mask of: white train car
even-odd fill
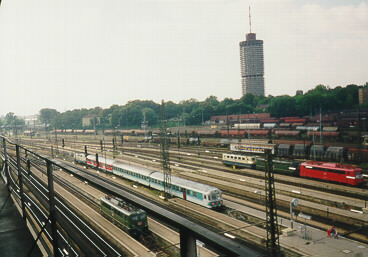
[[[75,162],[83,164],[86,164],[86,158],[85,153],[76,153],[75,156]]]
[[[230,150],[233,152],[241,152],[257,154],[264,154],[264,153],[266,149],[270,149],[272,153],[273,154],[275,150],[275,144],[250,144],[241,143],[237,144],[231,144],[230,146]]]
[[[223,205],[222,192],[218,188],[200,183],[185,179],[179,177],[171,176],[171,194],[189,201],[203,206],[209,208],[214,208],[219,207]],[[151,187],[164,192],[164,174],[161,172],[155,172],[151,174]]]
[[[141,184],[146,186],[150,186],[151,179],[150,177],[151,175],[154,171],[144,168],[128,164],[115,161],[113,169],[113,173],[119,176],[129,180],[134,181]]]
[[[173,176],[171,176],[171,194],[174,196],[179,197],[203,206],[207,208],[217,208],[223,206],[222,191],[218,188],[200,183],[185,179]],[[146,186],[151,187],[160,191],[164,191],[164,174],[161,172],[154,171],[144,168],[120,162],[104,157],[99,158],[99,169],[105,170],[123,178],[133,181]],[[96,155],[89,155],[84,159],[86,159],[85,163],[90,166],[97,168]],[[82,159],[84,155],[79,154],[78,158]]]
[[[256,157],[254,156],[248,156],[236,154],[231,154],[223,153],[222,157],[222,161],[224,165],[229,166],[242,167],[254,169],[256,164]]]
[[[102,156],[99,156],[98,161],[99,169],[104,170],[107,172],[113,172],[113,168],[115,160],[110,159]],[[97,167],[96,155],[87,155],[86,160],[87,165],[89,165],[93,167]]]
[[[234,129],[259,129],[261,128],[261,124],[259,123],[241,123],[239,124],[234,124]]]

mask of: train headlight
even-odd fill
[[[212,205],[214,205],[214,202],[212,202]]]

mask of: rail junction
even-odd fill
[[[88,153],[98,153],[107,158],[113,158],[156,170],[160,170],[159,164],[160,160],[152,147],[131,143],[129,147],[115,149],[104,146],[104,152],[100,152],[100,145],[96,141],[88,143],[81,141],[77,144],[70,140],[64,148],[59,141],[59,149],[54,145],[53,151],[51,147],[53,142],[41,140],[34,141],[23,140],[23,144],[27,145],[28,149],[38,153],[52,154],[59,159],[52,159],[55,163],[54,177],[66,173],[62,176],[71,185],[70,179],[79,179],[75,187],[81,189],[92,190],[95,185],[97,190],[110,193],[110,187],[116,187],[119,191],[113,192],[126,196],[134,202],[139,197],[155,206],[159,206],[166,211],[170,208],[170,212],[184,214],[183,208],[188,215],[186,219],[194,224],[224,235],[224,231],[235,236],[231,241],[236,241],[242,246],[246,240],[252,244],[264,245],[265,230],[263,226],[264,222],[264,196],[260,190],[263,183],[258,176],[259,172],[247,169],[235,170],[219,166],[220,158],[220,153],[210,148],[203,148],[199,151],[196,147],[183,149],[178,155],[172,155],[171,164],[175,174],[217,186],[223,190],[227,208],[231,211],[230,219],[223,214],[204,210],[197,206],[176,198],[170,199],[168,204],[160,205],[160,201],[152,201],[152,194],[149,198],[134,195],[132,191],[140,191],[147,194],[141,187],[132,189],[131,183],[124,190],[120,187],[125,182],[119,178],[95,170],[72,166],[67,160],[75,151],[84,151],[84,145],[88,145]],[[287,204],[291,198],[301,196],[300,205],[295,209],[307,212],[308,208],[302,209],[304,204],[314,204],[317,213],[319,208],[323,209],[321,216],[326,215],[326,205],[330,216],[336,221],[339,215],[347,215],[341,217],[341,221],[360,220],[363,228],[367,218],[366,214],[352,213],[349,208],[359,209],[364,208],[364,192],[361,198],[353,199],[349,196],[357,196],[360,190],[365,190],[336,185],[332,186],[325,183],[316,182],[295,178],[290,178],[275,174],[276,181],[280,181],[280,185],[275,186],[278,193],[278,202]],[[317,253],[322,253],[326,256],[333,252],[338,256],[347,252],[363,255],[367,253],[367,245],[362,241],[351,241],[342,237],[338,247],[332,246],[334,242],[327,238],[324,231],[329,227],[323,222],[315,220],[316,216],[309,220],[303,220],[303,215],[299,217],[298,221],[294,221],[294,229],[288,230],[292,225],[287,217],[291,215],[284,208],[278,211],[281,215],[279,221],[283,234],[280,238],[280,245],[288,256],[313,256]],[[214,219],[220,225],[220,229],[209,226]],[[248,223],[236,221],[242,216],[246,216]],[[339,189],[341,192],[350,191],[347,195],[340,194],[334,195]],[[97,194],[85,201],[97,201]],[[171,246],[166,243],[167,247],[177,246],[178,241],[172,241]],[[32,167],[37,165],[37,157],[33,158]],[[233,188],[230,195],[224,188]],[[314,192],[318,185],[324,190]],[[226,257],[226,253],[215,252]],[[200,252],[201,256],[214,256],[205,254]],[[239,197],[246,192],[246,198]],[[259,256],[266,253],[259,251]],[[171,149],[171,153],[179,152]],[[85,191],[85,195],[93,195]],[[95,181],[102,178],[107,178],[104,180]],[[30,160],[31,153],[27,152]],[[346,232],[341,228],[339,232]],[[111,181],[116,182],[112,186]],[[285,182],[289,179],[291,183]],[[295,183],[300,180],[300,184]],[[147,206],[145,202],[141,204]],[[253,221],[251,217],[256,217]],[[181,233],[178,239],[180,241]],[[238,194],[234,194],[237,190]]]

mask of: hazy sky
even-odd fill
[[[352,84],[362,85],[368,81],[368,1],[318,0],[260,0],[256,1],[220,0],[168,1],[140,0],[3,0],[0,9],[0,83],[1,87],[0,116],[12,111],[19,116],[38,113],[41,108],[54,108],[60,111],[99,106],[105,108],[115,104],[124,105],[127,101],[138,99],[159,102],[163,99],[176,102],[192,98],[202,101],[211,94],[222,100],[225,96],[237,99],[241,97],[239,42],[245,40],[245,34],[249,33],[248,6],[252,5],[252,32],[257,33],[257,38],[264,40],[265,75],[266,95],[294,94],[299,89],[306,91],[320,84],[328,85],[332,88]]]

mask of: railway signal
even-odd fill
[[[27,164],[26,164],[28,175],[32,174],[31,173],[31,163],[29,159],[27,159]]]

